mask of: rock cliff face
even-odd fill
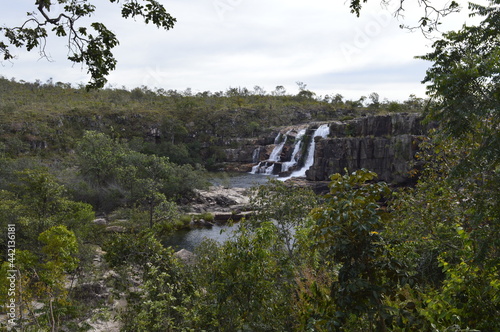
[[[316,123],[301,126],[283,128],[279,131],[286,141],[277,160],[269,160],[271,153],[278,143],[271,137],[267,137],[246,145],[240,149],[227,150],[228,161],[242,165],[240,170],[249,171],[251,167],[259,163],[272,172],[281,176],[289,176],[297,169],[301,167],[300,154],[314,153],[314,161],[312,165],[305,173],[307,179],[313,181],[326,181],[332,173],[343,173],[346,168],[348,172],[363,168],[376,172],[381,180],[394,183],[403,183],[409,180],[409,174],[419,142],[427,129],[421,123],[421,117],[417,114],[406,114],[402,113],[382,116],[371,116],[345,121],[326,122],[330,130],[327,138],[315,137],[314,151],[307,152],[303,149],[295,156],[297,164],[288,169],[292,153],[297,142],[296,137],[300,136],[304,146],[312,139],[312,133],[322,124]],[[276,137],[277,132],[270,134]],[[284,167],[289,171],[283,172]],[[300,131],[306,135],[301,136]]]
[[[323,139],[319,139],[316,143],[314,163],[306,173],[307,179],[312,181],[325,180],[333,173],[343,173],[345,168],[350,172],[363,168],[376,172],[380,180],[395,183],[402,183],[408,180],[412,162],[418,148],[418,144],[426,130],[421,124],[419,115],[413,114],[396,114],[392,115],[368,117],[345,122],[335,122],[330,125],[330,137]]]
[[[408,172],[411,170],[410,163],[414,158],[417,147],[418,137],[413,135],[399,135],[391,138],[377,137],[355,137],[329,138],[318,141],[316,145],[314,163],[306,172],[307,179],[315,181],[328,179],[329,175],[336,173],[343,173],[346,168],[350,172],[363,168],[376,172],[380,180],[391,182],[400,183],[405,182],[408,178]]]

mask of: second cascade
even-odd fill
[[[284,178],[283,180],[294,177],[302,177],[306,175],[306,171],[314,164],[315,138],[318,137],[327,138],[330,132],[330,128],[329,124],[322,124],[316,129],[302,129],[298,130],[294,129],[288,131],[284,134],[280,133],[276,136],[274,143],[274,147],[267,160],[259,161],[252,169],[251,174],[277,175]]]

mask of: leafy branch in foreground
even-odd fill
[[[112,52],[113,48],[117,46],[119,42],[115,34],[102,23],[94,22],[90,24],[90,32],[88,27],[78,24],[80,19],[92,16],[97,8],[88,0],[35,0],[36,11],[27,13],[27,18],[21,25],[14,27],[0,26],[0,32],[6,37],[6,42],[0,40],[0,53],[3,53],[3,60],[15,59],[9,46],[14,46],[18,48],[26,48],[29,52],[38,47],[41,57],[48,58],[46,51],[46,41],[50,30],[59,37],[67,37],[68,59],[76,63],[80,63],[88,68],[88,72],[92,77],[87,85],[87,89],[102,88],[107,81],[106,77],[116,66],[116,60]],[[166,12],[164,6],[155,0],[125,0],[121,7],[121,15],[125,18],[143,17],[145,24],[153,23],[156,27],[168,30],[174,27],[176,19]],[[114,3],[120,0],[109,0]],[[57,9],[61,9],[58,14]]]

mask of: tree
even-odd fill
[[[38,169],[27,169],[16,173],[18,182],[12,185],[13,193],[5,191],[0,192],[2,199],[0,206],[0,216],[11,216],[7,221],[19,223],[20,227],[18,244],[24,248],[37,249],[38,245],[36,240],[39,234],[56,225],[65,225],[80,236],[80,240],[87,240],[90,230],[90,222],[94,216],[92,208],[87,204],[68,199],[64,186],[57,182],[55,177],[44,168]]]
[[[460,150],[456,151],[458,159],[450,173],[450,180],[461,183],[460,187],[469,189],[470,199],[462,203],[468,206],[470,214],[469,219],[478,245],[477,250],[478,257],[495,257],[498,251],[500,227],[500,193],[498,185],[500,178],[500,103],[500,27],[498,23],[500,19],[500,0],[490,0],[488,7],[470,3],[470,9],[474,11],[472,16],[482,16],[483,20],[476,26],[464,26],[461,30],[449,32],[443,35],[443,39],[434,42],[434,51],[419,58],[435,62],[428,71],[424,82],[428,82],[428,93],[435,101],[428,110],[428,119],[437,121],[442,125],[436,138],[443,142],[451,136],[464,144]]]
[[[380,108],[380,98],[378,93],[374,92],[369,95],[369,98],[371,102],[369,105],[370,108],[376,109]]]
[[[252,208],[256,213],[252,220],[256,224],[263,222],[273,221],[278,235],[278,240],[282,242],[291,258],[298,256],[296,252],[298,248],[302,233],[310,228],[310,222],[308,216],[311,209],[317,205],[318,198],[311,189],[287,185],[281,181],[275,180],[270,180],[267,184],[257,187],[251,200]]]
[[[333,316],[325,320],[325,324],[336,329],[348,328],[351,315],[355,316],[357,324],[363,321],[368,322],[368,330],[376,325],[378,331],[387,331],[387,319],[391,316],[383,302],[384,295],[390,293],[399,283],[399,275],[395,267],[399,264],[387,254],[384,244],[385,219],[389,216],[377,203],[391,193],[386,183],[365,183],[376,178],[376,173],[364,170],[359,170],[353,173],[344,175],[337,174],[331,175],[330,192],[325,198],[325,206],[314,209],[311,213],[316,222],[313,232],[316,242],[315,246],[325,252],[327,258],[339,266],[337,279],[331,286],[331,296],[336,306],[336,311]]]
[[[290,331],[295,319],[291,300],[293,289],[293,273],[290,268],[287,255],[278,239],[279,234],[272,222],[266,221],[253,230],[248,229],[243,222],[235,235],[228,241],[219,247],[202,246],[197,252],[197,260],[195,271],[199,289],[204,289],[202,311],[198,315],[210,320],[199,328],[211,331]]]
[[[276,86],[274,92],[273,90],[272,94],[278,96],[284,96],[286,94],[286,90],[283,85],[280,85]]]
[[[417,185],[410,195],[404,195],[399,200],[396,219],[401,226],[392,227],[392,234],[404,234],[403,240],[398,245],[401,257],[406,252],[413,256],[413,266],[424,279],[420,286],[426,287],[419,311],[435,329],[443,330],[467,328],[489,331],[497,330],[499,325],[498,314],[500,299],[498,295],[498,282],[500,218],[500,136],[499,131],[500,119],[500,29],[498,23],[500,19],[499,0],[490,0],[488,6],[469,4],[472,15],[482,17],[482,22],[473,26],[464,26],[459,30],[446,33],[433,44],[434,51],[418,58],[434,62],[423,82],[428,83],[427,92],[432,99],[427,108],[427,120],[441,124],[430,141],[421,145],[421,155],[426,163]],[[440,271],[430,276],[429,271]],[[427,258],[432,251],[431,260]],[[431,280],[437,274],[437,280]]]
[[[103,133],[99,133],[94,131],[87,131],[78,143],[77,150],[78,164],[82,175],[90,180],[94,184],[101,187],[113,181],[114,170],[119,166],[119,162],[125,153],[124,148],[118,143]]]
[[[336,105],[339,105],[343,103],[343,101],[344,97],[340,94],[336,93],[338,94],[334,94],[336,95],[332,97],[332,103]]]
[[[298,81],[295,83],[297,84],[299,89],[299,93],[297,95],[298,97],[306,99],[312,99],[315,95],[315,93],[311,91],[306,89],[307,86],[308,85],[302,82]]]
[[[49,30],[53,32],[59,37],[68,38],[68,60],[86,66],[91,77],[86,89],[95,88],[102,88],[107,81],[106,77],[117,65],[112,50],[119,42],[115,34],[108,29],[103,23],[97,22],[90,23],[89,27],[79,24],[85,17],[91,17],[96,10],[96,6],[89,0],[35,0],[34,6],[36,11],[28,11],[26,20],[16,27],[1,27],[0,31],[4,35],[5,41],[0,40],[0,50],[5,61],[14,58],[10,45],[30,51],[38,47],[42,56],[47,58],[45,48]],[[121,6],[121,15],[125,18],[131,18],[142,17],[147,24],[152,22],[157,28],[171,29],[176,21],[158,0],[125,0]],[[108,0],[113,3],[118,3],[120,0]],[[61,12],[53,12],[59,8]]]
[[[70,303],[68,297],[68,290],[66,286],[67,274],[75,271],[78,266],[79,259],[75,257],[78,253],[78,244],[75,234],[62,225],[58,225],[50,228],[40,234],[38,240],[44,245],[38,253],[27,250],[16,250],[16,265],[20,275],[19,290],[22,300],[21,306],[30,313],[25,320],[31,325],[37,325],[37,330],[46,331],[56,331],[66,317]],[[35,313],[34,303],[41,302],[45,305],[37,310],[43,314]]]
[[[435,101],[435,106],[429,109],[429,116],[440,123],[445,131],[459,138],[464,137],[469,134],[473,135],[477,140],[481,139],[480,148],[484,155],[496,157],[498,163],[500,140],[498,129],[500,122],[500,60],[500,27],[498,23],[500,19],[499,0],[490,0],[490,7],[470,4],[470,9],[474,11],[470,16],[484,16],[483,21],[477,26],[464,26],[461,30],[449,32],[443,35],[443,39],[436,41],[433,45],[434,51],[418,58],[434,62],[431,68],[427,72],[423,83],[430,83],[426,91]]]

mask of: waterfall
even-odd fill
[[[269,160],[261,161],[256,165],[252,167],[251,174],[262,174],[271,175],[273,174],[274,166],[277,162],[280,162],[280,157],[290,131],[282,137],[281,132],[277,135],[274,142],[275,146],[268,159]],[[284,181],[293,177],[301,177],[305,176],[306,172],[314,163],[315,137],[319,137],[326,138],[330,132],[329,124],[323,124],[315,130],[311,137],[311,141],[306,152],[304,166],[300,169],[293,172],[290,176],[279,179]],[[285,172],[297,164],[300,158],[300,153],[302,149],[303,139],[306,133],[306,129],[302,129],[296,134],[294,145],[294,149],[291,156],[291,160],[281,164],[281,172]],[[259,148],[254,151],[254,162],[257,162],[258,155],[260,152]]]
[[[284,146],[286,142],[287,137],[286,134],[280,143],[281,134],[279,133],[275,140],[275,144],[277,144],[273,150],[268,160],[269,161],[273,162],[277,162],[280,160],[280,156]]]
[[[313,165],[314,161],[315,141],[315,137],[320,137],[325,138],[330,134],[330,129],[328,124],[324,124],[318,127],[312,136],[310,144],[307,150],[306,160],[303,167],[299,170],[295,171],[288,177],[280,178],[280,180],[284,181],[293,177],[303,177],[306,175],[306,171]],[[295,153],[295,148],[294,151]]]
[[[251,174],[262,174],[271,175],[273,172],[274,164],[280,161],[280,156],[287,139],[287,134],[290,132],[287,132],[281,140],[281,133],[278,133],[274,141],[276,145],[270,155],[269,160],[259,162],[257,165],[252,167]]]
[[[299,159],[298,153],[300,152],[302,145],[302,139],[306,132],[306,129],[301,129],[297,134],[295,138],[294,147],[290,161],[284,162],[282,164],[282,172],[285,172],[289,170],[289,169],[297,164]]]
[[[254,163],[258,163],[260,158],[261,146],[259,146],[253,151],[252,158],[252,162]]]

